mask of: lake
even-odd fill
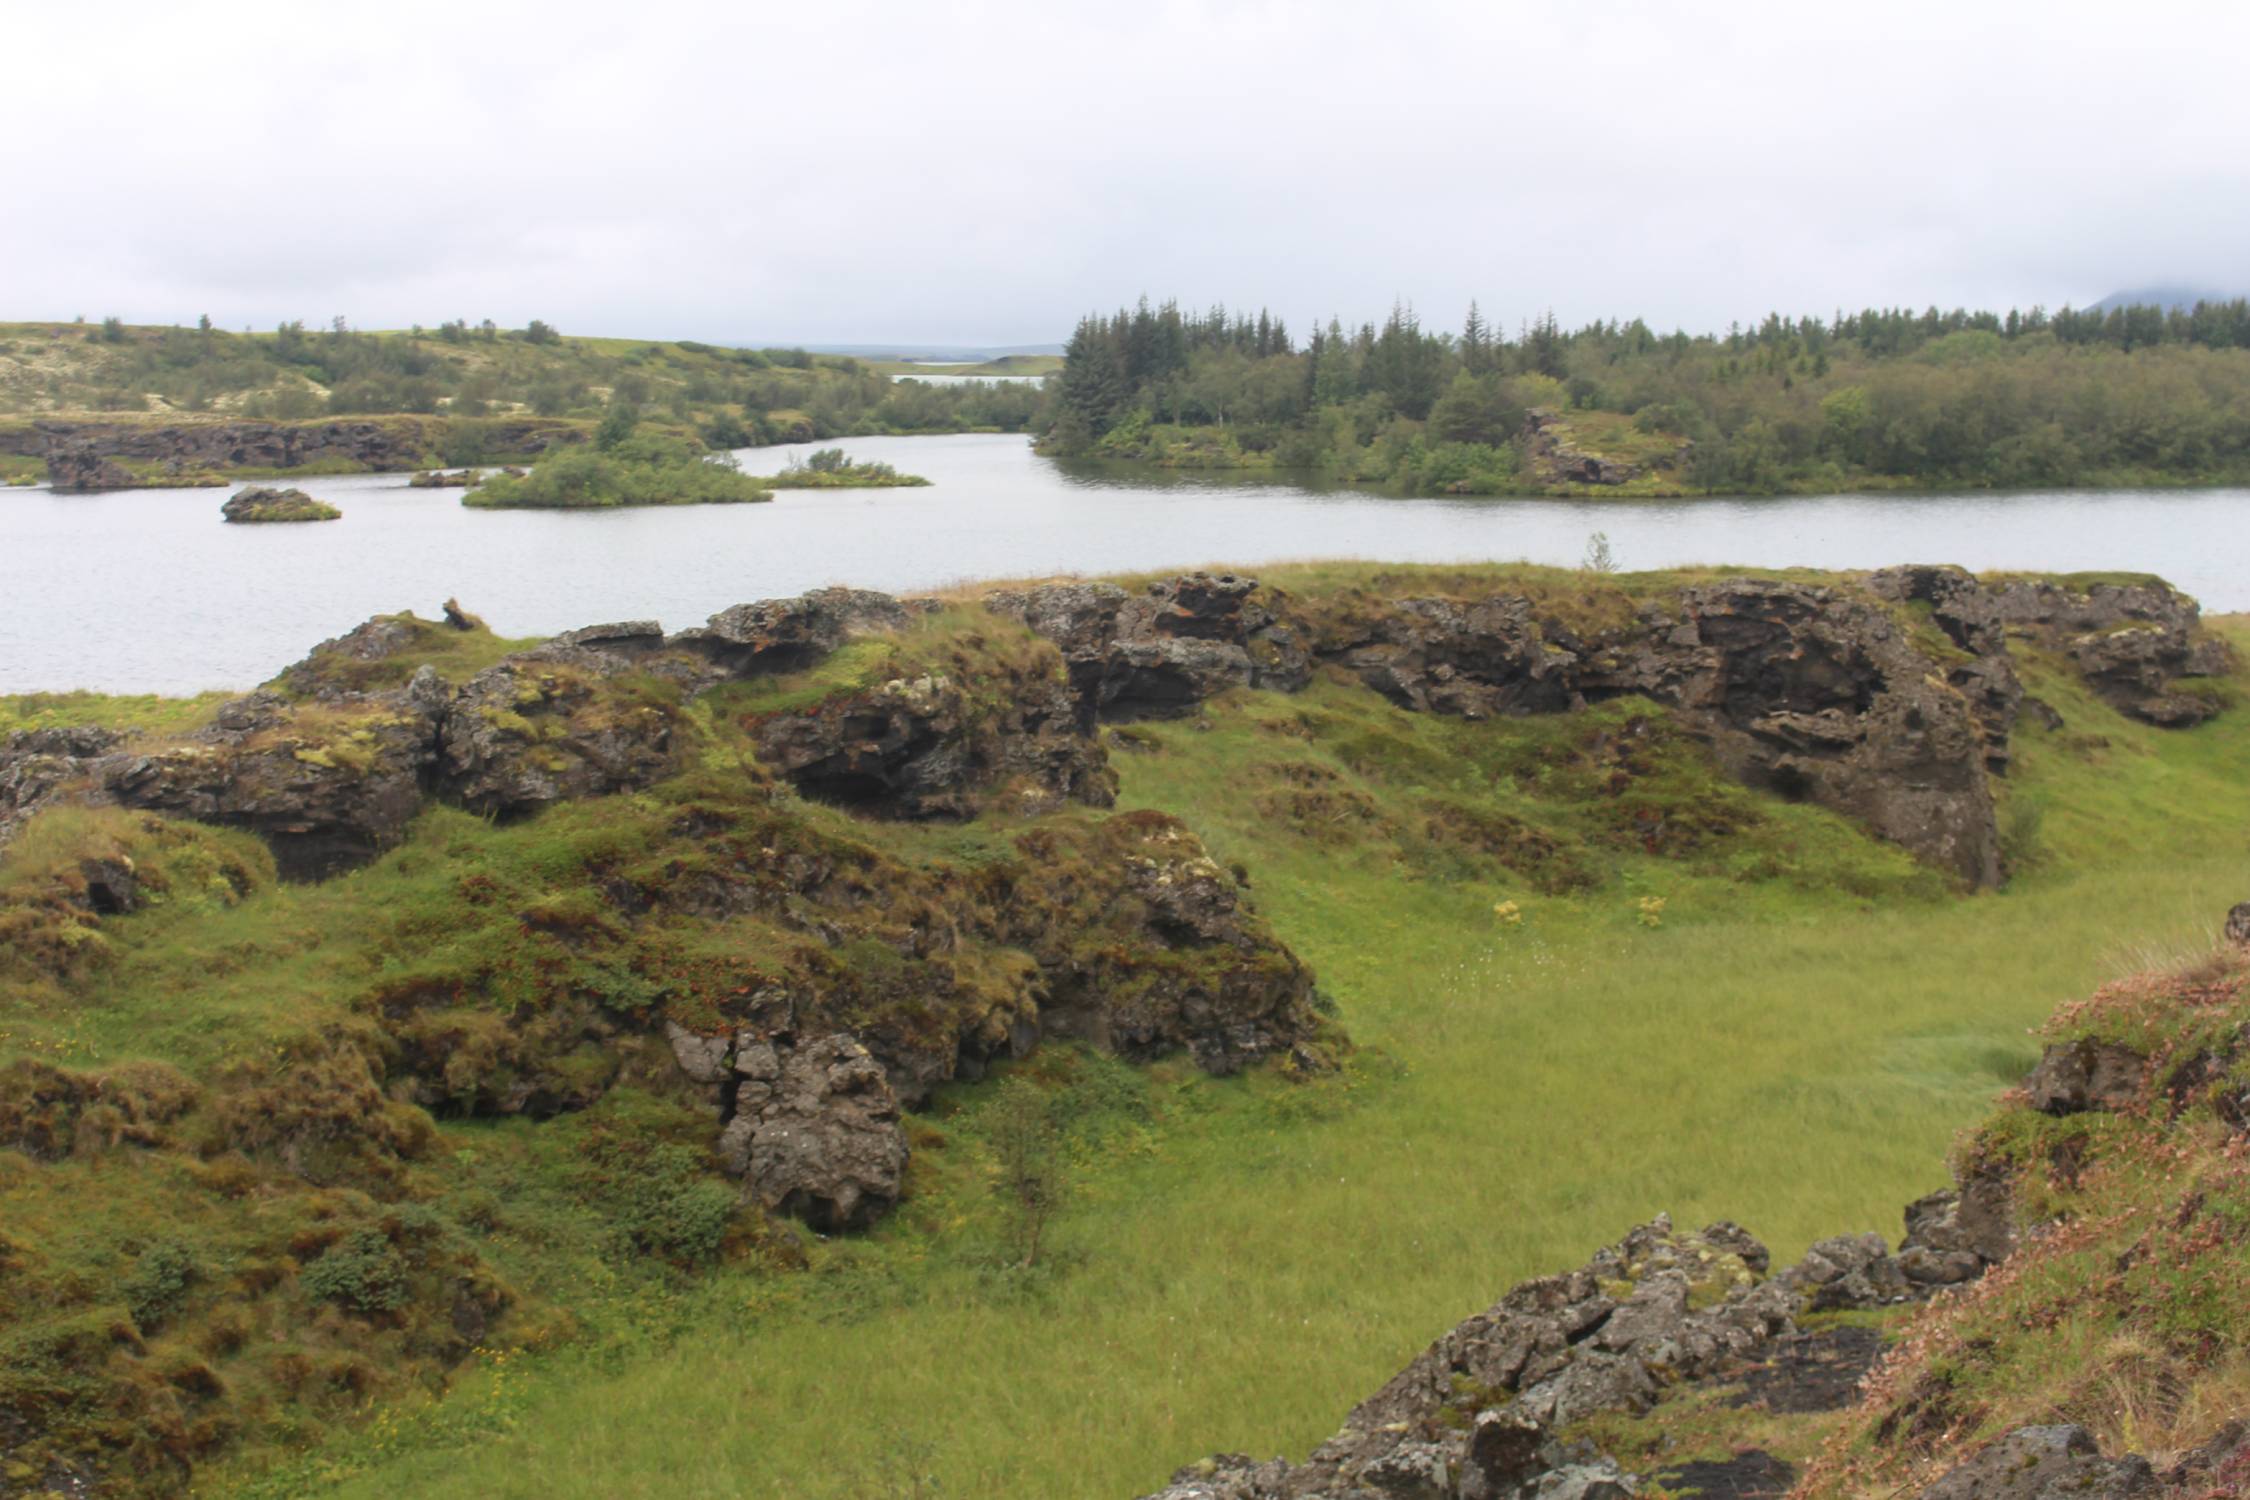
[[[236,527],[218,519],[228,489],[134,491],[82,496],[0,489],[0,693],[72,688],[138,693],[248,687],[370,615],[410,608],[431,617],[449,595],[508,635],[542,635],[589,623],[652,617],[678,629],[734,603],[839,583],[903,592],[977,579],[1361,556],[1407,561],[1525,560],[1575,566],[1598,529],[1626,570],[1692,563],[1863,568],[1914,560],[2042,570],[2131,569],[2161,573],[2217,611],[2250,610],[2250,494],[2245,489],[1937,495],[1867,494],[1766,499],[1614,502],[1395,498],[1259,478],[1090,470],[1038,458],[1021,435],[852,439],[848,452],[931,478],[930,489],[782,492],[774,504],[577,512],[464,510],[458,490],[409,489],[403,475],[306,479],[299,487],[342,508],[340,522]],[[746,471],[771,473],[820,444],[743,451]]]

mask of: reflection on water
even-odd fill
[[[676,629],[734,603],[839,582],[900,592],[976,579],[1349,556],[1432,562],[1521,559],[1574,566],[1598,529],[1626,569],[1694,563],[1855,568],[1912,560],[2043,570],[2130,569],[2162,573],[2218,610],[2250,610],[2250,492],[2235,490],[1828,496],[1781,499],[1611,502],[1396,498],[1259,478],[1064,466],[1034,456],[1021,435],[845,440],[847,452],[932,479],[927,489],[783,492],[773,504],[572,513],[463,510],[457,490],[409,490],[402,475],[302,480],[301,488],[344,509],[342,521],[298,526],[230,527],[217,517],[226,490],[139,491],[82,497],[0,489],[0,693],[67,688],[170,692],[249,685],[371,614],[410,608],[429,616],[450,595],[506,633],[532,636],[606,620],[655,617]],[[818,445],[743,451],[745,470],[770,474]]]

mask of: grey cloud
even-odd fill
[[[9,121],[0,161],[18,208],[1,263],[8,315],[255,322],[343,313],[362,326],[541,316],[578,331],[772,339],[1033,342],[1059,338],[1079,311],[1140,295],[1271,305],[1292,319],[1379,316],[1397,296],[1450,325],[1473,295],[1495,319],[1644,315],[1664,327],[1871,303],[2059,303],[2164,278],[2237,286],[2250,279],[2250,104],[2196,68],[2250,51],[2250,11],[2232,4],[1900,3],[1881,8],[1787,4],[1073,3],[573,4],[397,4],[378,9],[241,3],[15,8]]]

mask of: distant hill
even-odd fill
[[[878,361],[979,363],[1011,356],[1061,356],[1065,347],[1060,343],[1013,346],[981,346],[885,343],[814,343],[803,346],[813,353],[851,356]]]
[[[2170,309],[2190,310],[2198,302],[2226,302],[2245,295],[2241,292],[2231,292],[2173,284],[2126,290],[2115,292],[2092,304],[2091,311],[2106,312],[2119,308],[2138,305],[2155,305]]]

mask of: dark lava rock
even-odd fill
[[[1776,1339],[1756,1360],[1726,1373],[1725,1378],[1739,1381],[1742,1388],[1727,1404],[1789,1414],[1838,1410],[1857,1401],[1860,1384],[1881,1358],[1883,1338],[1875,1329],[1841,1326],[1810,1333],[1792,1333]]]
[[[1061,648],[1072,684],[1090,711],[1110,720],[1186,713],[1202,700],[1236,686],[1256,686],[1291,692],[1309,681],[1311,658],[1299,632],[1259,599],[1258,580],[1231,575],[1193,574],[1151,585],[1139,596],[1111,584],[1062,584],[990,594],[984,602],[996,612],[1020,619]]]
[[[1661,1471],[1656,1478],[1668,1491],[1695,1495],[1700,1500],[1780,1500],[1788,1494],[1796,1476],[1793,1466],[1766,1452],[1754,1449],[1724,1461],[1694,1461]]]
[[[710,617],[706,626],[678,632],[669,643],[709,658],[724,675],[735,677],[792,672],[808,667],[850,640],[866,634],[900,629],[911,619],[911,608],[888,595],[860,590],[826,588],[788,599],[759,601],[735,606]]]
[[[2128,1107],[2138,1099],[2148,1063],[2143,1054],[2123,1046],[2087,1038],[2048,1045],[2025,1085],[2033,1107],[2053,1116],[2092,1111],[2112,1112]]]
[[[504,817],[518,816],[554,802],[644,788],[678,769],[677,728],[681,696],[678,689],[639,675],[631,654],[562,638],[509,658],[475,675],[446,701],[439,737],[435,782],[444,795],[473,810]]]
[[[103,455],[90,443],[82,441],[62,441],[51,446],[45,455],[51,487],[58,492],[82,493],[137,488],[143,483],[137,476],[113,459]]]
[[[2019,1428],[1995,1441],[1975,1456],[1919,1492],[1919,1500],[2125,1500],[2153,1493],[2157,1483],[2148,1463],[2137,1457],[2104,1459],[2094,1438],[2082,1427],[2057,1425]]]
[[[974,816],[989,790],[1019,781],[1048,797],[1107,807],[1114,799],[1116,779],[1098,742],[1085,732],[1074,697],[1063,684],[1031,681],[968,684],[943,675],[922,675],[827,699],[801,712],[771,715],[758,720],[755,732],[761,761],[777,770],[807,795],[868,813],[915,818]]]
[[[421,468],[446,432],[444,417],[406,417],[298,422],[239,420],[159,425],[142,422],[41,420],[11,451],[51,454],[61,448],[185,469],[278,470],[318,463],[341,463],[384,473]],[[480,440],[492,453],[532,458],[549,447],[583,441],[585,432],[562,419],[498,418],[480,423]]]
[[[2250,1420],[2238,1419],[2230,1422],[2205,1442],[2178,1456],[2162,1476],[2167,1494],[2178,1495],[2181,1500],[2211,1500],[2215,1497],[2250,1495]]]
[[[267,842],[285,878],[318,879],[364,863],[396,843],[424,801],[422,781],[434,757],[435,731],[429,701],[410,690],[361,696],[328,706],[319,718],[302,718],[294,705],[271,693],[258,693],[222,706],[215,725],[185,740],[140,751],[118,748],[76,765],[90,783],[90,799],[252,830]]]
[[[295,523],[336,520],[342,513],[335,507],[314,499],[301,490],[252,487],[237,492],[222,505],[222,518],[229,523]]]

